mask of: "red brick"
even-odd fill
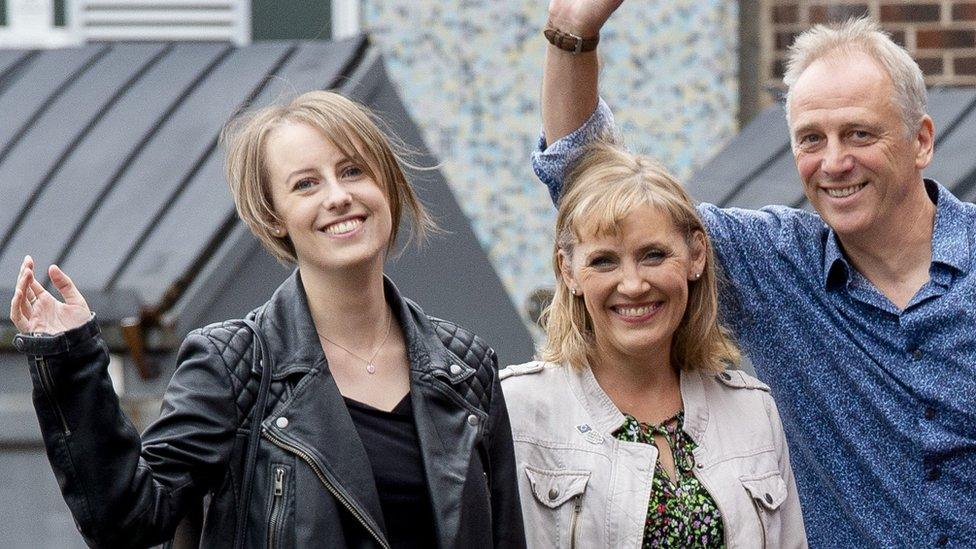
[[[943,61],[942,57],[935,57],[923,58],[925,57],[916,59],[916,60],[923,73],[927,76],[939,75],[944,72]]]
[[[938,22],[940,19],[940,4],[895,4],[893,5],[882,5],[880,9],[881,22]]]
[[[811,6],[809,9],[809,18],[811,23],[822,23],[846,21],[851,18],[863,17],[870,14],[869,7],[865,4],[858,4],[840,5],[835,4],[827,6]]]
[[[960,75],[976,75],[976,57],[958,57],[953,60],[953,66],[955,74]]]
[[[799,19],[798,8],[796,5],[779,5],[772,8],[772,18],[774,23],[779,24],[790,24],[797,23]]]
[[[952,9],[952,19],[955,21],[976,21],[976,3],[955,4]]]
[[[921,49],[938,48],[966,48],[976,46],[976,31],[972,30],[952,30],[943,29],[935,30],[917,31],[916,40],[917,47]]]

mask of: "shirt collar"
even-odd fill
[[[931,179],[924,179],[926,192],[936,205],[936,213],[933,231],[932,254],[932,263],[944,265],[957,270],[964,274],[969,271],[971,262],[971,240],[963,203],[942,185]],[[839,239],[833,229],[828,228],[827,239],[825,244],[822,279],[825,287],[829,289],[846,283],[850,279],[851,268],[843,253]]]

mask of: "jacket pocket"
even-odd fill
[[[285,521],[287,514],[287,506],[289,491],[290,468],[282,464],[273,464],[270,471],[269,504],[267,534],[267,548],[272,549],[284,546],[283,539]]]
[[[740,477],[740,481],[751,499],[759,521],[760,527],[762,547],[767,547],[770,541],[780,539],[781,519],[777,511],[787,498],[788,490],[785,482],[778,471]]]
[[[572,470],[548,470],[526,465],[525,471],[534,500],[546,510],[543,514],[550,515],[552,519],[542,524],[526,524],[527,527],[544,528],[551,528],[551,532],[539,532],[543,537],[552,541],[550,546],[576,549],[580,538],[582,505],[582,501],[590,475],[590,471]]]

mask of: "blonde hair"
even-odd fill
[[[724,328],[718,324],[717,277],[713,251],[704,226],[691,199],[682,186],[660,165],[647,157],[631,154],[606,142],[600,142],[587,149],[566,180],[564,192],[558,206],[553,265],[556,276],[556,287],[552,301],[542,317],[548,339],[541,353],[542,360],[569,364],[580,369],[591,361],[596,348],[592,322],[581,297],[574,296],[561,275],[560,252],[571,260],[574,248],[586,234],[617,234],[621,221],[639,207],[650,205],[666,213],[691,247],[697,233],[701,233],[705,248],[705,268],[697,280],[689,282],[687,307],[674,335],[671,350],[671,363],[680,369],[718,371],[739,362],[739,351]]]
[[[892,100],[902,113],[903,121],[909,134],[914,133],[919,127],[927,109],[927,94],[923,74],[918,65],[905,49],[895,43],[876,21],[866,18],[855,18],[839,24],[817,25],[799,35],[790,47],[783,81],[788,88],[785,105],[787,117],[789,117],[790,95],[793,86],[805,70],[816,61],[833,54],[859,52],[864,53],[873,58],[890,78],[894,93]]]
[[[239,216],[268,251],[282,263],[297,263],[295,249],[289,236],[275,236],[275,228],[282,222],[273,205],[267,162],[266,141],[274,129],[287,122],[306,124],[318,130],[349,158],[358,164],[381,188],[388,198],[392,220],[392,229],[387,251],[391,250],[396,242],[402,211],[406,208],[411,214],[411,238],[421,242],[436,225],[408,182],[402,166],[412,166],[403,160],[405,148],[398,140],[395,146],[379,126],[380,121],[365,107],[334,92],[314,91],[302,94],[286,104],[270,106],[235,117],[224,127],[220,138],[226,149],[226,176]]]

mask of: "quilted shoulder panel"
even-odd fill
[[[260,385],[260,377],[251,373],[254,362],[254,334],[242,320],[229,320],[218,323],[212,324],[198,330],[196,332],[209,339],[225,365],[235,397],[238,416],[242,428],[249,427],[249,416],[253,405],[256,400]],[[272,382],[268,398],[268,409],[272,411],[285,392],[283,384]]]
[[[472,404],[482,409],[487,413],[490,409],[490,405],[493,381],[498,372],[494,350],[483,340],[470,331],[463,328],[452,322],[434,317],[429,317],[437,335],[447,350],[459,360],[474,370],[474,374],[456,386],[462,396]]]

